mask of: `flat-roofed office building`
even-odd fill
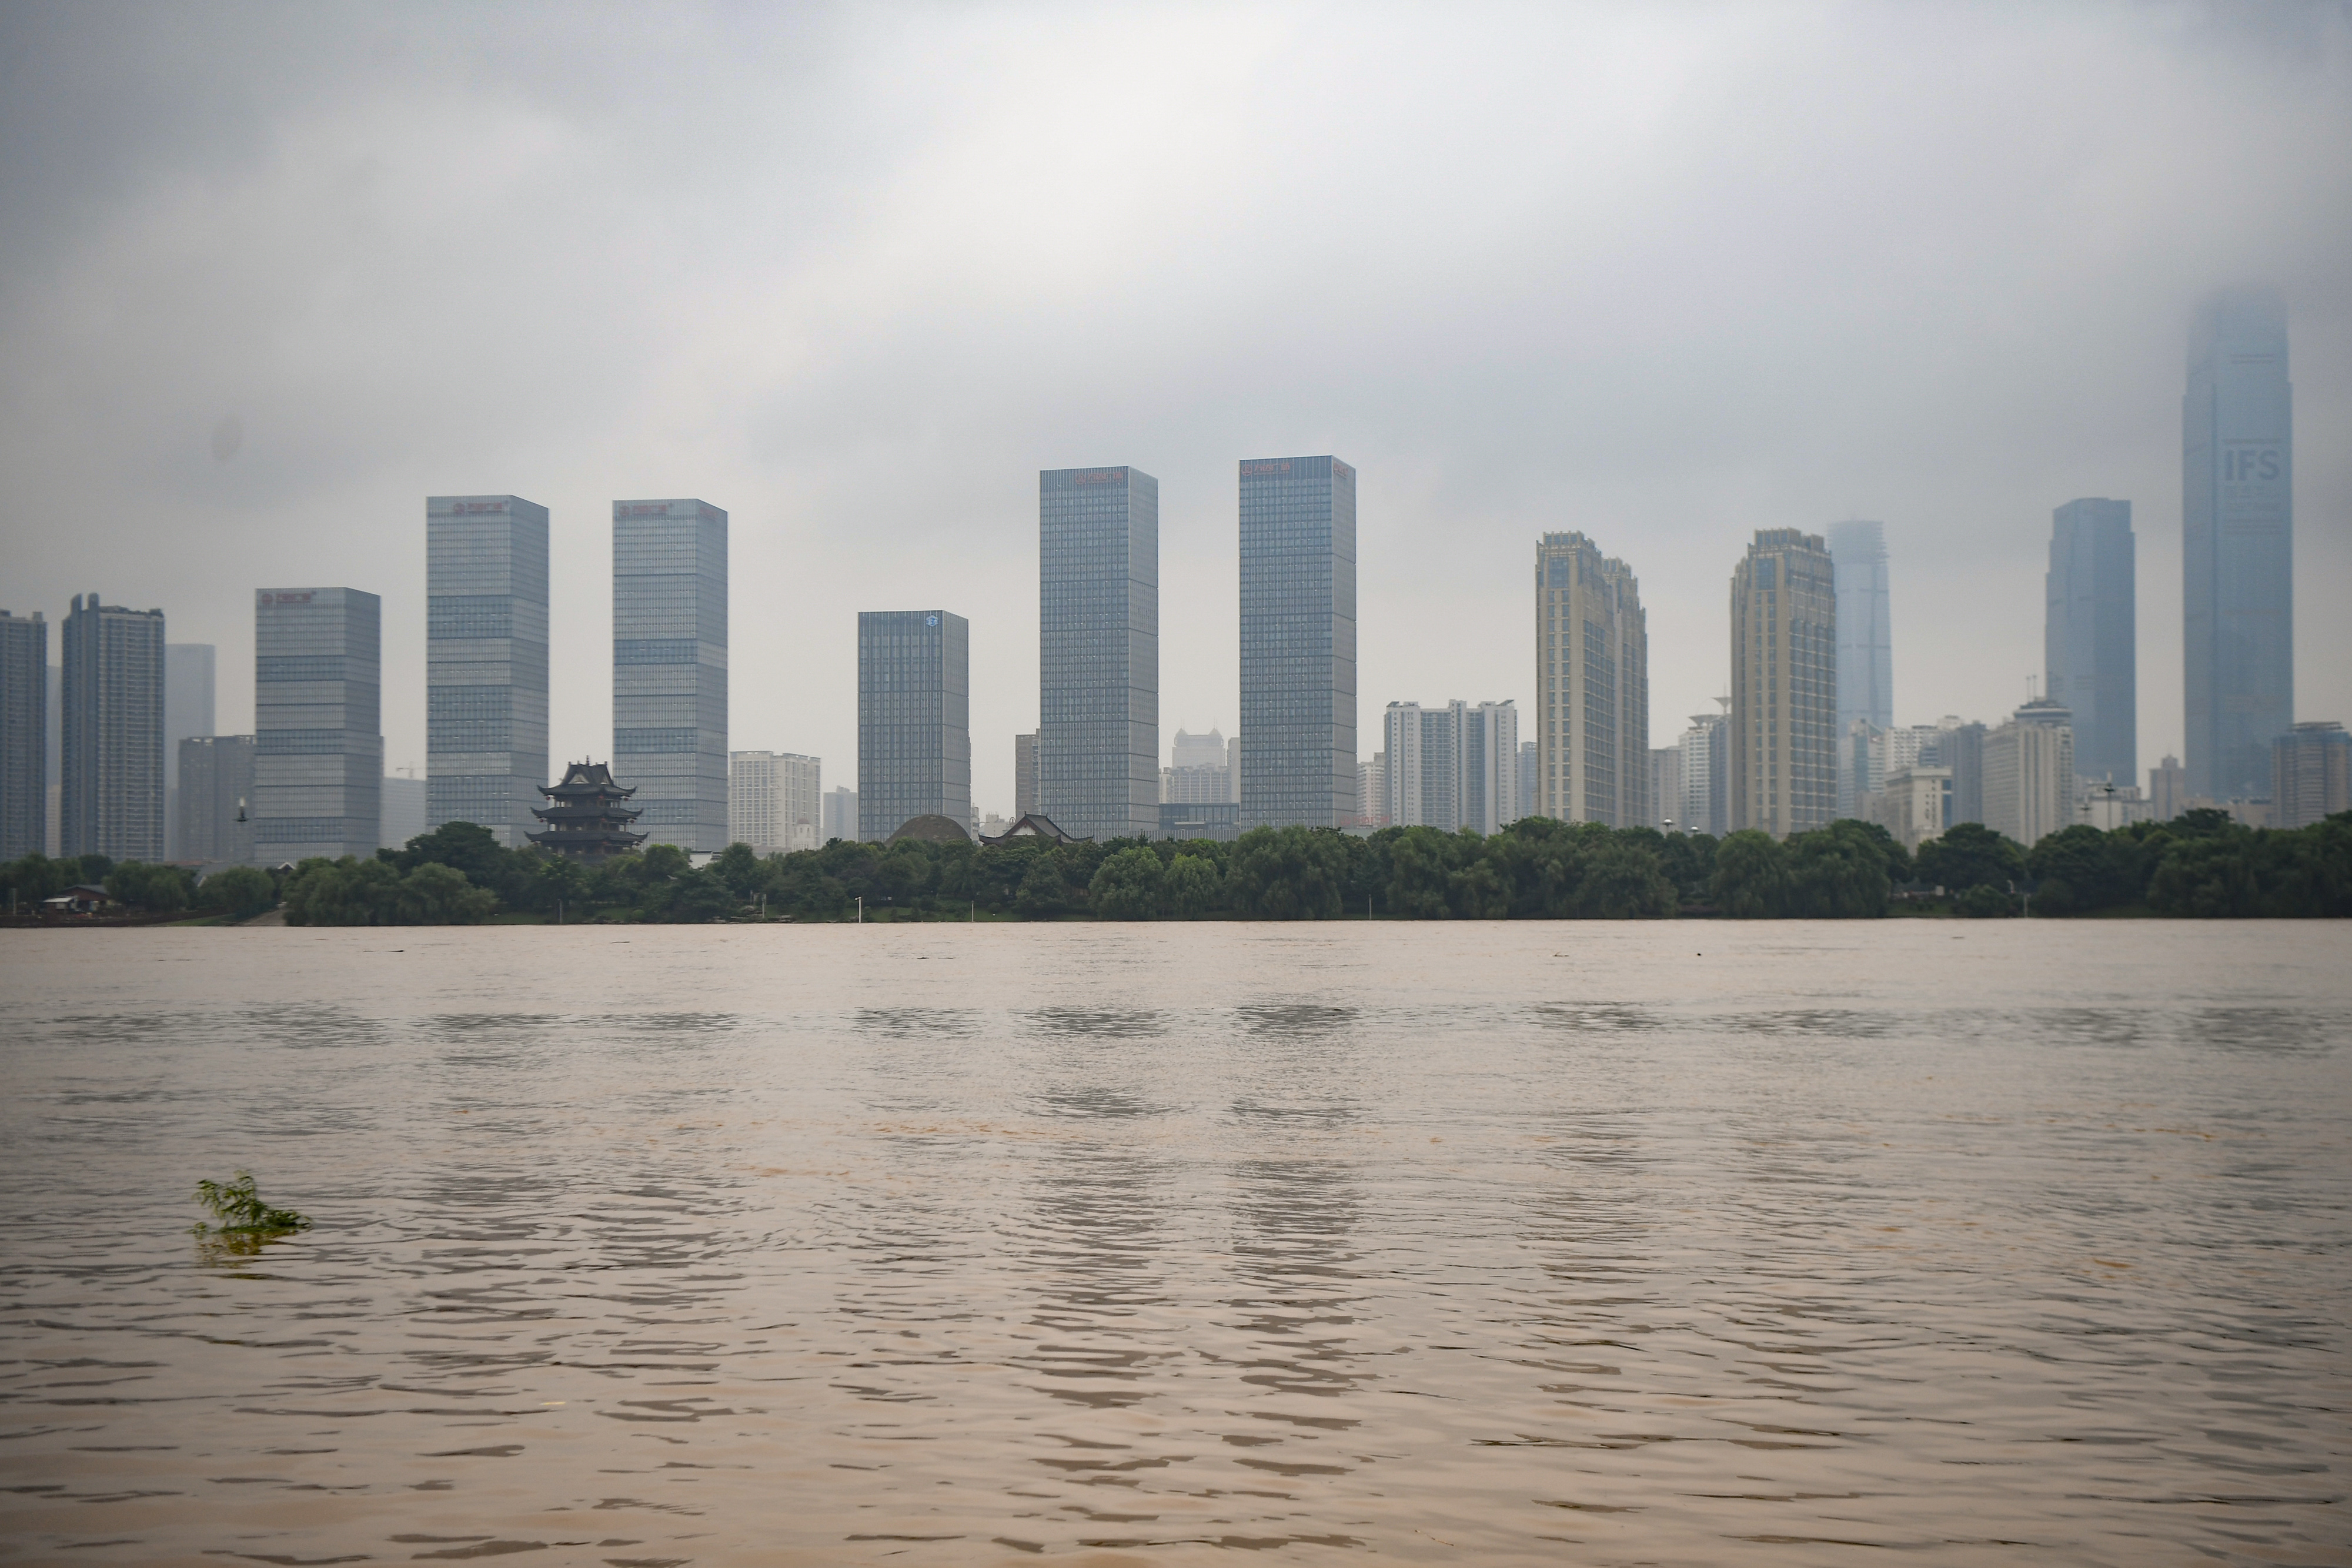
[[[427,497],[427,745],[425,819],[426,831],[455,821],[488,828],[506,848],[526,848],[549,770],[549,514],[544,507],[510,495]]]
[[[2084,779],[2137,785],[2136,580],[2135,543],[2129,501],[2084,497],[2055,508],[2045,586],[2045,694],[2068,707],[2074,716],[2074,764]]]
[[[1239,465],[1240,706],[1240,825],[1244,831],[1260,826],[1339,826],[1357,814],[1357,472],[1332,455],[1244,460]]]
[[[2183,416],[2183,582],[2187,781],[2189,795],[2218,800],[2263,799],[2272,788],[2271,743],[2292,727],[2294,712],[2293,415],[2285,307],[2266,288],[2225,289],[2205,301],[2193,323]]]
[[[21,618],[0,609],[0,862],[47,851],[46,808],[48,741],[47,716],[48,625],[38,612]]]
[[[1639,599],[1638,580],[1624,561],[1606,557],[1586,535],[1574,531],[1542,535],[1535,565],[1537,683],[1538,815],[1620,828],[1651,825],[1656,814],[1650,798],[1646,616]]]
[[[61,697],[62,761],[59,839],[64,855],[103,854],[116,860],[162,861],[164,857],[166,637],[164,612],[102,605],[97,593],[76,597],[62,627],[64,663]]]
[[[729,699],[729,514],[696,498],[614,502],[614,777],[635,791],[630,804],[642,811],[634,825],[653,843],[668,843],[693,852],[721,852],[728,840]]]
[[[858,738],[857,838],[866,841],[885,841],[911,818],[942,815],[971,831],[969,658],[969,624],[961,615],[935,611],[862,612],[858,619]]]
[[[1040,718],[1036,751],[1038,807],[1068,834],[1097,839],[1155,834],[1160,821],[1158,498],[1157,479],[1129,465],[1041,471],[1040,477]]]
[[[256,724],[251,820],[255,860],[272,866],[312,857],[371,856],[381,843],[383,746],[381,731],[381,601],[375,594],[346,587],[259,590],[256,602]]]
[[[1837,607],[1832,561],[1822,538],[1794,529],[1759,529],[1734,574],[1731,599],[1732,698],[1728,768],[1732,830],[1759,829],[1779,838],[1828,825],[1838,806],[1837,735]]]
[[[165,650],[165,833],[167,856],[174,861],[196,858],[179,844],[177,799],[181,741],[193,737],[209,737],[215,734],[216,650],[213,644],[167,643]]]
[[[1824,535],[1832,561],[1838,613],[1836,735],[1842,738],[1851,735],[1853,723],[1860,719],[1883,731],[1893,727],[1891,601],[1888,559],[1882,522],[1853,520],[1830,525]],[[1859,816],[1859,798],[1876,787],[1853,774],[1852,748],[1840,745],[1838,813],[1843,818]]]
[[[250,803],[254,784],[255,737],[189,737],[177,744],[179,782],[174,800],[177,858],[214,865],[252,862],[254,859],[254,836]]]
[[[2273,742],[2272,827],[2294,829],[2313,825],[2336,813],[2352,810],[2352,736],[2336,721],[2305,721]]]

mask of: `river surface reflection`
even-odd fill
[[[2,939],[0,1550],[23,1560],[311,1563],[505,1556],[611,1564],[1294,1561],[1649,1563],[2004,1563],[2352,1562],[2352,931],[2342,925],[1890,922],[1847,925],[896,926],[26,933]],[[318,1228],[247,1260],[205,1255],[188,1237],[193,1182],[243,1166]]]

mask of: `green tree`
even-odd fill
[[[768,877],[768,868],[749,844],[739,841],[731,843],[715,858],[709,869],[743,903],[751,903],[764,887]]]
[[[2054,915],[2128,904],[2141,895],[2145,883],[2135,876],[2138,860],[2137,843],[2126,834],[2103,832],[2088,824],[2076,823],[2042,839],[2026,854],[2028,873],[2040,884],[2033,900],[2034,913]]]
[[[120,903],[157,914],[174,913],[187,907],[194,892],[192,873],[176,867],[127,860],[111,868],[104,884],[109,894]]]
[[[2157,914],[2177,917],[2214,918],[2247,917],[2263,913],[2255,836],[2248,831],[2223,836],[2190,838],[2170,844],[2151,877],[2147,895],[2149,905]]]
[[[1278,919],[1330,919],[1340,915],[1350,860],[1343,836],[1333,829],[1255,828],[1236,841],[1227,871],[1228,893],[1233,908],[1246,916]]]
[[[2027,875],[2023,848],[1980,822],[1953,823],[1940,837],[1922,843],[1915,858],[1919,879],[1942,887],[1955,894],[1983,883],[2000,890]]]
[[[1209,856],[1180,852],[1168,866],[1162,882],[1161,895],[1165,911],[1173,916],[1195,919],[1218,908],[1223,899],[1223,878]]]
[[[1594,848],[1585,860],[1576,899],[1578,914],[1588,918],[1621,919],[1672,917],[1678,910],[1678,899],[1675,886],[1661,869],[1656,845],[1633,831],[1620,831]]]
[[[1453,881],[1459,844],[1455,837],[1433,827],[1415,826],[1401,829],[1381,849],[1390,872],[1383,904],[1393,914],[1422,919],[1446,918],[1454,913]]]
[[[239,919],[248,919],[275,906],[278,901],[276,887],[268,873],[253,865],[232,865],[205,877],[198,890],[198,902],[205,907],[224,911]]]
[[[472,885],[465,873],[446,864],[427,862],[403,876],[393,907],[395,925],[470,925],[485,922],[496,910],[499,901],[489,889]]]
[[[1108,920],[1139,920],[1154,918],[1161,912],[1165,871],[1159,856],[1152,850],[1139,845],[1122,849],[1104,861],[1094,875],[1088,886],[1088,904],[1097,918]]]
[[[1891,862],[1903,852],[1884,830],[1852,820],[1840,820],[1822,829],[1792,836],[1786,844],[1788,882],[1782,913],[1801,917],[1822,918],[1882,917],[1885,913],[1892,890]]]
[[[1960,893],[1953,901],[1956,912],[1966,917],[1981,918],[2014,916],[2021,913],[2020,897],[1990,883],[1979,883]]]
[[[7,896],[0,896],[0,907],[8,904],[11,896],[18,913],[35,912],[42,900],[59,893],[80,879],[79,863],[68,860],[52,860],[37,850],[0,868],[0,889],[5,889]]]
[[[1056,859],[1051,852],[1034,856],[1024,873],[1014,902],[1014,909],[1024,919],[1049,919],[1062,911],[1068,902],[1067,889]]]
[[[1776,917],[1783,912],[1788,890],[1788,865],[1783,846],[1765,832],[1748,828],[1729,833],[1717,846],[1710,893],[1723,915],[1746,919]]]

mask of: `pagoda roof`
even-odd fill
[[[595,794],[625,799],[635,793],[635,787],[621,786],[614,777],[608,764],[584,761],[568,764],[564,777],[557,785],[541,787],[541,792],[551,797],[562,797]]]
[[[1053,823],[1049,818],[1038,811],[1023,814],[1002,833],[997,835],[980,835],[980,842],[985,846],[998,846],[1019,839],[1040,838],[1057,844],[1092,841],[1091,838],[1071,835]]]

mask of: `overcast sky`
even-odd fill
[[[1634,568],[1649,615],[1654,743],[1727,687],[1727,579],[1753,529],[1883,518],[1893,564],[1896,721],[2004,715],[2039,673],[2050,511],[2081,495],[2129,498],[2138,536],[2141,767],[2180,747],[2179,427],[2189,311],[2217,283],[2271,283],[2288,299],[2296,412],[2297,716],[2352,718],[2352,24],[2345,6],[913,7],[9,5],[0,15],[1,607],[61,617],[73,592],[169,612],[172,640],[219,645],[221,730],[250,728],[254,588],[349,584],[383,596],[387,762],[424,768],[424,497],[511,491],[551,508],[554,758],[609,753],[610,500],[695,495],[732,513],[732,746],[821,754],[827,785],[855,782],[855,612],[944,607],[971,620],[976,805],[1010,810],[1013,735],[1037,718],[1036,470],[1131,463],[1161,482],[1162,736],[1236,721],[1236,460],[1334,452],[1360,469],[1360,715],[1367,752],[1389,700],[1532,699],[1534,538],[1576,528]],[[215,430],[234,415],[242,444],[216,459]]]

